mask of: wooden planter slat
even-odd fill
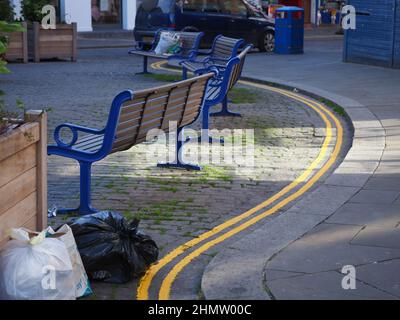
[[[30,194],[36,190],[36,167],[25,172],[4,186],[0,187],[0,194],[2,195],[0,199],[0,215],[2,214],[17,204],[24,199]],[[11,170],[13,168],[8,168]]]
[[[27,63],[28,61],[28,40],[27,31],[23,32],[19,32],[7,33],[9,41],[5,57],[6,61],[11,61],[22,60],[22,62]],[[23,21],[22,26],[26,29],[27,27],[27,23]]]
[[[7,240],[9,229],[18,226],[25,226],[32,218],[36,219],[37,205],[37,193],[33,192],[23,200],[16,205],[5,213],[0,216],[0,239],[2,239],[0,242],[0,248],[2,241]]]
[[[0,247],[7,241],[9,228],[26,227],[38,231],[44,229],[47,225],[47,153],[46,149],[47,145],[47,114],[40,111],[30,111],[26,113],[25,124],[7,134],[0,137]]]
[[[28,147],[40,139],[39,130],[39,126],[35,123],[28,123],[14,130],[9,134],[0,136],[0,161],[7,158],[12,155]]]
[[[0,187],[3,186],[24,172],[36,166],[36,156],[35,158],[36,150],[36,146],[33,144],[28,147],[20,151],[9,157],[2,162],[2,166],[6,168],[12,168],[12,170],[2,170],[2,174],[0,176]]]
[[[76,62],[77,56],[77,24],[73,23],[69,25],[57,25],[55,29],[43,29],[38,22],[33,22],[33,31],[30,31],[29,38],[29,43],[30,51],[35,62],[38,62],[42,59],[60,58],[69,59]]]

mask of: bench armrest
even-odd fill
[[[207,67],[194,71],[194,74],[197,76],[207,73],[213,72],[214,74],[214,78],[217,79],[218,79],[220,75],[220,71],[214,66],[211,66]]]
[[[71,147],[77,142],[78,138],[78,131],[84,132],[86,133],[99,135],[104,134],[105,130],[106,129],[101,129],[101,130],[85,127],[68,123],[64,123],[58,126],[57,126],[54,132],[54,139],[56,142],[58,146],[65,147]],[[62,128],[67,128],[71,131],[73,136],[71,141],[68,143],[63,142],[60,136],[60,132]]]
[[[176,59],[183,60],[180,63],[184,61],[190,61],[194,60],[197,56],[198,52],[197,50],[190,50],[186,56],[184,56],[181,54],[180,53],[174,54],[168,57],[168,60]]]
[[[190,60],[195,59],[199,53],[199,51],[194,49],[193,49],[189,51],[188,58]]]

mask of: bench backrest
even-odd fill
[[[226,95],[233,87],[237,82],[240,78],[243,68],[245,61],[246,56],[248,52],[252,49],[253,45],[247,45],[241,52],[241,53],[227,62],[225,68],[220,69],[220,73],[218,77],[210,81],[209,89],[207,93],[206,104],[213,105],[220,103],[224,99]],[[209,67],[207,71],[211,69],[216,67]]]
[[[232,68],[232,70],[228,84],[228,91],[234,87],[234,86],[240,78],[242,72],[246,57],[247,53],[251,50],[253,46],[251,45],[247,45],[240,53],[237,57],[239,58],[239,62],[235,64]]]
[[[182,48],[180,52],[179,51],[179,55],[185,58],[185,57],[189,57],[190,53],[199,49],[201,39],[204,34],[203,32],[192,32],[174,31],[170,31],[163,29],[161,29],[156,32],[154,39],[152,50],[154,51],[160,39],[162,31],[163,32],[170,32],[179,35],[179,37],[182,42]]]
[[[214,59],[219,59],[228,60],[236,56],[238,52],[239,47],[244,43],[243,39],[238,39],[226,37],[222,35],[218,35],[215,39],[212,46],[210,57]]]
[[[208,81],[214,74],[208,73],[203,75],[186,80],[154,88],[136,92],[129,98],[124,97],[124,93],[114,101],[107,126],[111,126],[111,130],[105,134],[113,135],[105,140],[112,141],[110,153],[126,150],[139,143],[144,142],[149,131],[153,129],[162,129],[165,133],[175,128],[170,128],[170,121],[175,121],[177,128],[187,126],[196,120],[201,110]]]

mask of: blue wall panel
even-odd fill
[[[396,0],[396,4],[395,21],[395,29],[394,48],[394,67],[399,68],[400,68],[400,0]]]
[[[350,0],[347,2],[356,8],[357,18],[356,30],[350,30],[346,31],[344,60],[348,62],[364,63],[389,67],[393,66],[394,60],[393,56],[394,52],[395,33],[394,28],[396,23],[395,14],[396,2],[400,2],[400,0]],[[399,38],[398,46],[396,50],[400,48],[400,38]],[[400,7],[397,13],[399,14]]]

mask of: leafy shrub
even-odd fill
[[[22,3],[22,13],[25,20],[25,21],[36,22],[41,22],[41,21],[45,14],[42,14],[42,9],[45,5],[52,4],[52,1],[46,0],[23,0]]]
[[[6,21],[10,22],[14,20],[14,14],[13,7],[10,0],[0,0],[0,20],[2,21]]]
[[[4,21],[0,21],[0,74],[5,74],[10,72],[6,66],[7,62],[4,60],[4,56],[7,49],[7,33],[11,32],[20,31],[25,31],[19,23],[11,23]],[[13,113],[6,110],[4,102],[2,98],[1,98],[4,94],[4,92],[0,90],[0,135],[6,131],[12,123],[7,119],[12,118],[16,118],[18,115],[18,113]],[[21,102],[17,100],[17,107],[23,107]]]

